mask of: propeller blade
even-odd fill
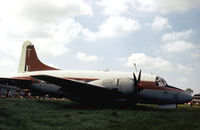
[[[140,83],[141,79],[141,69],[140,69],[138,77],[138,83]]]
[[[138,82],[134,72],[133,73],[134,85],[135,87],[138,83]]]

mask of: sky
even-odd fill
[[[0,0],[0,76],[12,75],[17,73],[22,45],[27,39],[34,44],[40,60],[49,65],[65,70],[100,70],[121,71],[130,72],[135,71],[134,66],[134,62],[138,69],[142,69],[142,72],[155,74],[162,77],[171,85],[184,89],[189,88],[193,89],[196,93],[200,93],[200,77],[199,79],[200,70],[200,0],[72,0],[13,0]]]

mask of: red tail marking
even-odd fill
[[[33,45],[28,45],[30,46],[27,46],[26,50],[26,54],[25,69],[27,71],[34,71],[49,70],[59,70],[59,69],[48,66],[43,63],[38,59],[35,49]]]

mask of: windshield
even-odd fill
[[[158,76],[157,75],[156,79],[155,83],[156,81],[156,86],[161,87],[167,86],[167,82],[162,78]]]

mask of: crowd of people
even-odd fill
[[[8,89],[0,88],[0,98],[31,98],[32,96],[30,91],[24,90],[21,91],[17,90]]]
[[[56,98],[48,95],[44,95],[36,96],[32,95],[31,91],[28,89],[20,90],[22,91],[18,90],[8,89],[0,88],[0,98],[14,98],[29,99],[41,99],[56,100],[69,100],[66,98]]]

